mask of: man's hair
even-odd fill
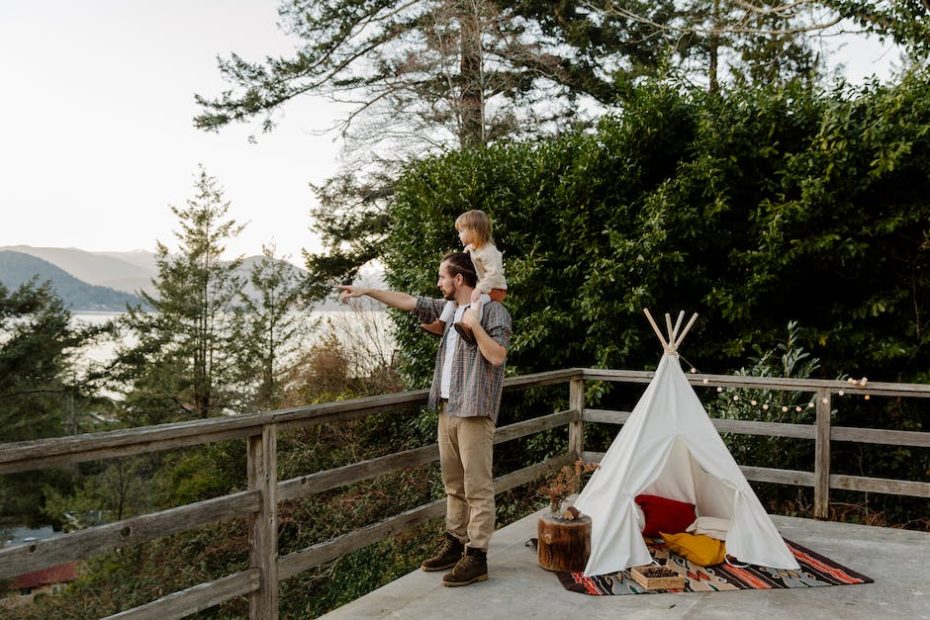
[[[443,258],[441,263],[446,263],[449,274],[453,277],[461,274],[466,285],[473,288],[477,285],[477,274],[469,254],[462,252],[449,252]]]
[[[474,238],[473,244],[477,249],[488,243],[494,243],[491,221],[489,217],[484,211],[478,210],[470,210],[459,215],[455,222],[455,226],[457,230],[467,229],[471,231]]]

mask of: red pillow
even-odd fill
[[[635,499],[636,503],[640,505],[645,516],[645,525],[642,531],[643,536],[650,537],[658,537],[661,532],[672,534],[684,532],[689,525],[696,520],[695,505],[655,495],[640,494]]]

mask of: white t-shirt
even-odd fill
[[[447,328],[446,333],[445,352],[440,384],[440,398],[445,399],[449,398],[450,391],[452,362],[455,349],[457,345],[459,338],[457,330],[453,328]],[[455,308],[452,319],[453,323],[460,321],[464,312],[469,306],[463,305]],[[450,304],[455,304],[449,301],[446,306],[448,309]]]

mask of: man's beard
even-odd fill
[[[449,301],[455,301],[456,297],[456,293],[454,289],[452,289],[447,293],[443,292],[443,296],[444,300]]]

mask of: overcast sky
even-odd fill
[[[175,222],[168,205],[182,206],[191,195],[198,162],[220,182],[231,205],[231,216],[248,227],[229,249],[232,254],[258,254],[263,243],[275,242],[279,253],[300,264],[300,248],[319,249],[319,241],[308,231],[314,198],[307,183],[320,183],[338,169],[339,145],[333,134],[320,135],[339,115],[339,107],[323,99],[305,98],[287,108],[278,128],[251,145],[247,139],[255,126],[233,126],[214,134],[193,129],[194,92],[213,96],[226,87],[216,67],[216,57],[234,51],[250,61],[292,50],[295,46],[277,28],[276,0],[0,0],[0,54],[3,70],[3,93],[0,97],[0,246],[20,244],[102,250],[154,250],[156,238],[172,246]],[[837,56],[848,61],[848,77],[855,82],[872,73],[885,75],[897,56],[875,43],[849,42]]]
[[[327,100],[306,98],[287,109],[278,129],[251,144],[246,140],[255,127],[234,126],[213,134],[193,129],[194,93],[215,95],[225,86],[216,67],[216,55],[234,51],[251,60],[291,50],[294,46],[277,28],[276,0],[85,0],[1,0],[0,5],[0,56],[3,68],[3,94],[0,98],[0,210],[0,245],[60,246],[94,250],[154,250],[156,238],[173,245],[174,218],[168,205],[182,206],[193,193],[193,183],[199,162],[224,186],[232,217],[248,226],[230,248],[233,253],[258,254],[263,243],[276,242],[279,253],[300,262],[300,249],[319,247],[309,230],[309,211],[315,201],[307,182],[320,182],[337,170],[339,147],[331,135],[314,135],[330,126],[339,110]]]

